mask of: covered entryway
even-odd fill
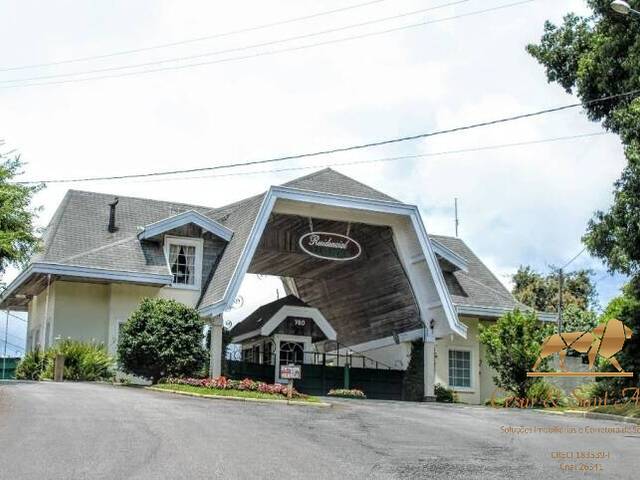
[[[455,334],[466,336],[466,327],[460,322],[447,290],[434,249],[438,248],[440,260],[466,268],[464,262],[441,245],[433,246],[427,235],[416,207],[389,200],[355,197],[284,187],[271,187],[256,210],[254,223],[243,244],[234,245],[233,238],[227,249],[237,253],[234,264],[222,264],[217,271],[230,272],[229,281],[225,284],[223,275],[213,279],[211,291],[224,292],[223,298],[202,312],[214,315],[222,313],[236,295],[245,273],[275,275],[283,281],[287,294],[294,295],[310,307],[320,312],[326,321],[335,330],[338,343],[282,337],[271,346],[274,365],[284,358],[299,356],[302,343],[304,365],[325,366],[325,386],[329,364],[307,359],[310,354],[356,355],[400,344],[395,355],[403,357],[390,363],[380,358],[370,358],[391,366],[387,371],[405,369],[407,364],[406,345],[417,338],[425,341],[424,370],[425,396],[432,398],[435,372],[434,338]],[[312,373],[313,367],[308,378],[323,378]]]
[[[374,360],[364,355],[354,353],[338,342],[336,333],[319,309],[313,308],[294,295],[290,295],[259,307],[231,330],[232,343],[239,346],[228,361],[228,374],[235,379],[250,378],[267,382],[287,382],[279,374],[281,365],[298,365],[302,367],[302,379],[295,382],[296,388],[301,392],[314,395],[326,395],[329,390],[339,388],[359,388],[370,398],[401,399],[404,371]]]

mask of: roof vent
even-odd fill
[[[113,201],[114,202],[109,203],[110,211],[108,229],[109,232],[112,233],[116,232],[118,229],[116,226],[116,207],[119,201],[119,197],[115,197]]]

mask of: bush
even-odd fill
[[[213,379],[209,378],[180,378],[172,377],[161,380],[159,383],[173,385],[186,385],[214,390],[225,390],[256,391],[262,393],[286,396],[288,395],[288,386],[281,384],[268,384],[264,382],[256,381],[246,378],[242,380],[234,380],[221,376]],[[307,396],[300,393],[292,388],[292,398],[306,398]]]
[[[621,390],[618,386],[616,380],[606,379],[602,379],[602,380],[586,383],[582,385],[572,392],[573,395],[578,402],[579,406],[589,406],[598,404],[602,399],[606,398],[611,401],[621,400]]]
[[[32,380],[52,379],[54,374],[54,362],[56,355],[60,354],[65,356],[65,363],[63,375],[65,380],[80,381],[92,381],[109,379],[113,377],[113,360],[107,353],[103,345],[67,339],[47,349],[44,353],[39,350],[28,352],[16,368],[16,378]]]
[[[495,385],[521,398],[525,398],[528,390],[536,380],[527,376],[527,372],[532,368],[540,352],[542,342],[552,331],[552,327],[541,325],[534,312],[522,312],[517,309],[504,315],[493,325],[481,328],[480,341],[486,348],[487,363],[497,372],[493,378]],[[539,369],[543,371],[547,363],[543,361]]]
[[[553,384],[541,380],[532,384],[527,391],[527,398],[533,401],[533,405],[540,406],[546,406],[550,407],[555,406],[564,406],[568,404],[566,396],[562,390]]]
[[[206,351],[203,345],[204,322],[196,310],[173,300],[154,298],[145,298],[123,326],[118,345],[118,358],[120,366],[124,372],[136,375],[156,382],[163,377],[193,376],[203,367],[206,357]]]
[[[446,387],[440,384],[436,384],[434,387],[434,392],[437,402],[450,403],[458,403],[458,398],[457,393],[452,389]]]
[[[328,392],[328,396],[339,397],[343,398],[366,399],[364,392],[358,389],[333,389]]]
[[[48,362],[47,355],[39,350],[34,350],[25,354],[25,355],[16,367],[16,379],[29,380],[40,380]]]
[[[52,379],[54,375],[54,360],[57,354],[65,356],[63,376],[65,380],[80,381],[91,381],[104,380],[113,378],[114,374],[112,368],[114,365],[114,361],[108,354],[103,344],[97,344],[93,342],[83,342],[75,340],[67,339],[60,342],[47,350],[47,354],[48,360],[42,377]]]

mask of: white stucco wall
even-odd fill
[[[407,367],[409,362],[411,350],[411,344],[408,342],[401,342],[400,344],[396,344],[376,349],[358,352],[371,359],[382,363],[393,368],[405,370]],[[358,359],[354,359],[353,362],[356,367],[360,366]],[[367,361],[367,367],[369,367],[369,363]]]
[[[455,388],[461,402],[472,404],[480,404],[490,397],[495,387],[492,379],[494,372],[485,362],[483,349],[478,340],[479,328],[479,319],[470,317],[460,317],[460,321],[468,327],[468,334],[466,339],[454,334],[439,338],[436,342],[436,370],[435,381],[449,388],[449,350],[455,349],[469,351],[471,355],[471,387],[467,389]],[[373,359],[398,368],[406,369],[410,360],[411,342],[403,342],[397,345],[392,345],[381,348],[361,351],[366,356]]]
[[[436,341],[436,370],[435,383],[439,383],[445,386],[449,387],[449,350],[458,350],[469,351],[471,354],[471,384],[470,388],[453,388],[458,394],[460,401],[467,403],[477,404],[481,402],[481,383],[480,379],[481,375],[481,367],[480,348],[478,338],[478,319],[466,317],[462,317],[461,320],[468,328],[466,339],[456,335],[448,335]]]
[[[115,354],[118,324],[127,320],[131,313],[145,297],[157,297],[173,299],[190,306],[195,306],[199,295],[199,291],[167,287],[162,288],[130,284],[117,283],[109,284],[56,281],[49,286],[48,321],[45,323],[46,297],[46,290],[33,298],[28,307],[29,316],[28,327],[28,348],[32,349],[34,345],[43,345],[47,323],[50,328],[46,346],[50,345],[60,338],[70,338],[106,344],[110,352]]]

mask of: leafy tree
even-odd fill
[[[559,269],[553,269],[549,275],[543,275],[528,266],[520,266],[518,270],[512,277],[514,287],[512,292],[518,301],[539,311],[552,312],[557,312],[559,292]],[[597,295],[595,286],[591,281],[592,271],[583,269],[564,274],[563,299],[563,306],[568,307],[573,306],[577,309],[584,311],[592,309],[595,304]]]
[[[121,368],[126,372],[149,379],[154,383],[165,376],[193,376],[203,367],[206,357],[206,352],[203,343],[204,322],[196,310],[173,300],[157,298],[145,298],[123,326],[118,344],[118,358]]]
[[[583,239],[591,253],[605,261],[610,270],[632,275],[640,274],[640,99],[637,94],[601,100],[610,96],[640,90],[640,22],[635,16],[623,16],[611,10],[609,0],[586,0],[593,13],[590,17],[581,17],[571,13],[565,16],[562,25],[558,26],[547,21],[544,26],[544,33],[539,43],[527,45],[527,51],[545,67],[548,81],[558,83],[568,92],[577,94],[582,101],[588,117],[595,121],[601,121],[605,129],[620,135],[625,148],[625,153],[628,163],[614,186],[614,203],[608,212],[597,211],[589,223]]]
[[[533,366],[540,352],[542,342],[554,329],[550,326],[542,326],[534,312],[522,312],[517,309],[501,317],[495,324],[481,327],[480,341],[485,347],[488,364],[496,371],[496,376],[493,377],[494,383],[499,387],[516,395],[521,398],[525,398],[528,390],[535,383],[536,379],[527,377],[527,373]]]
[[[616,354],[616,358],[625,371],[637,372],[633,378],[626,378],[604,383],[611,383],[615,385],[614,391],[619,393],[623,387],[640,386],[640,381],[638,375],[640,370],[640,280],[637,279],[628,283],[623,289],[622,295],[611,300],[605,310],[602,316],[602,320],[607,320],[612,318],[616,318],[632,329],[633,333],[631,338],[627,339],[621,352]],[[607,362],[607,369],[614,370]]]
[[[20,173],[21,163],[19,157],[0,161],[0,275],[9,264],[21,265],[27,262],[31,255],[38,248],[38,240],[33,223],[37,213],[37,209],[31,209],[30,204],[33,197],[42,187],[41,185],[27,186],[9,182]]]
[[[563,308],[562,321],[563,319],[563,331],[570,332],[585,331],[589,331],[596,327],[598,323],[598,314],[593,310],[585,310],[580,308],[575,305],[570,304],[565,308]],[[574,351],[570,351],[569,354],[572,355]]]
[[[540,44],[527,46],[528,52],[545,67],[548,81],[558,83],[568,92],[574,92],[579,96],[590,119],[602,122],[604,128],[619,135],[624,145],[627,164],[614,186],[614,203],[607,212],[597,211],[589,223],[583,240],[591,254],[600,258],[606,263],[610,271],[624,273],[632,277],[621,296],[611,301],[603,317],[617,317],[633,330],[634,334],[617,358],[626,370],[639,372],[640,363],[640,127],[640,99],[637,93],[640,88],[640,21],[634,16],[623,16],[611,11],[610,0],[587,0],[593,14],[588,18],[568,13],[560,27],[546,21]],[[627,92],[637,92],[632,95],[599,101],[599,99]],[[629,386],[633,380],[612,382]],[[637,0],[631,6],[638,8]]]

